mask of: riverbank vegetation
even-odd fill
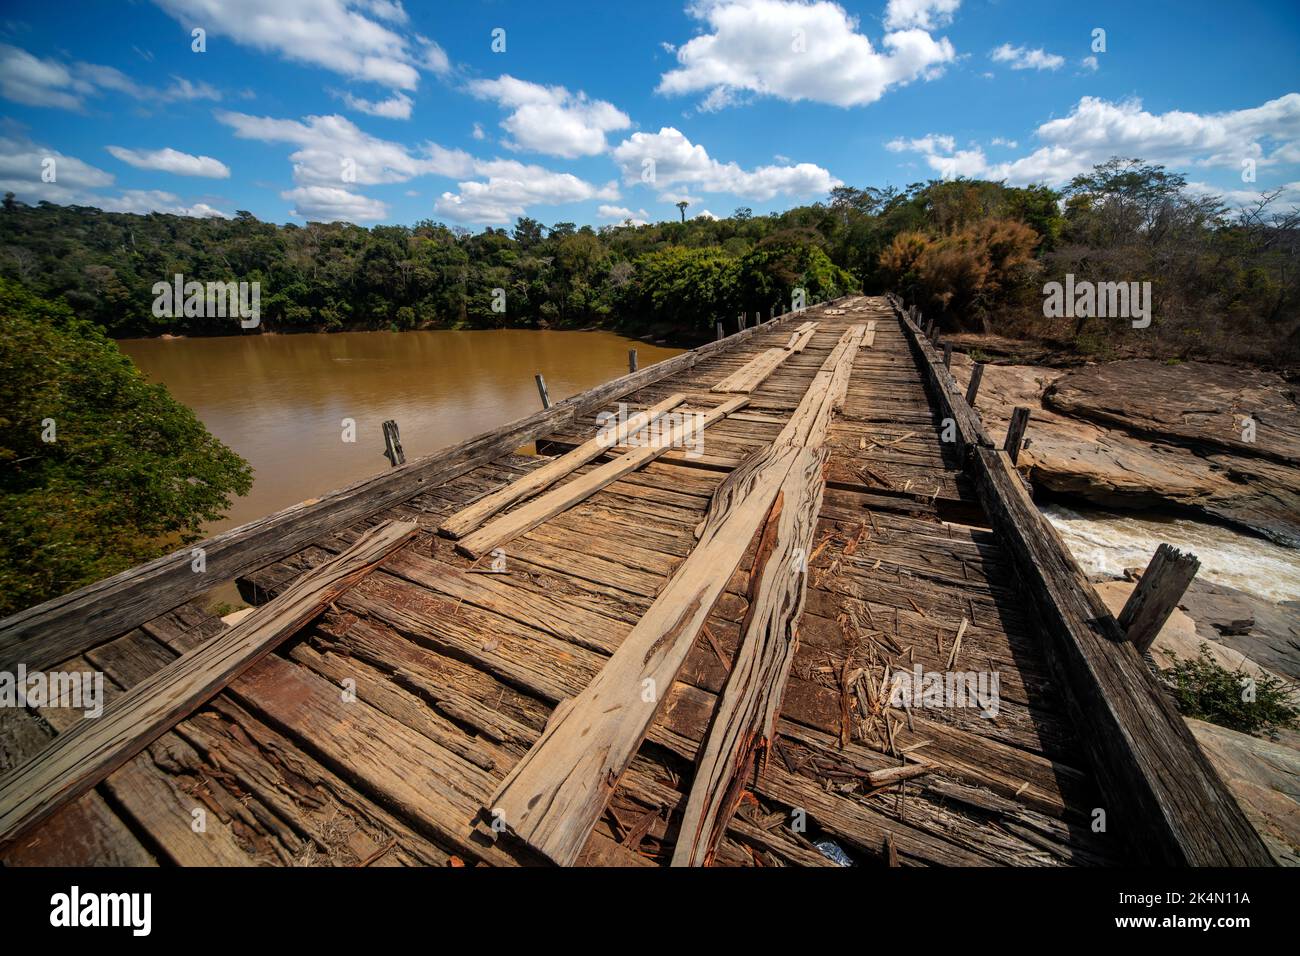
[[[263,331],[600,326],[640,335],[698,339],[711,336],[714,322],[788,306],[793,289],[804,288],[809,301],[856,291],[898,290],[949,331],[965,330],[1051,343],[1071,353],[1098,358],[1144,355],[1172,360],[1208,357],[1287,365],[1300,355],[1300,215],[1266,200],[1232,214],[1217,198],[1196,192],[1182,176],[1137,160],[1113,159],[1058,190],[970,180],[932,181],[897,189],[840,187],[826,201],[758,217],[743,207],[727,218],[593,227],[520,218],[513,228],[470,231],[433,222],[367,228],[344,223],[270,225],[243,211],[230,219],[108,213],[85,207],[27,206],[8,197],[0,214],[0,272],[48,298],[58,298],[114,336],[237,334],[238,324],[229,318],[154,317],[152,286],[177,274],[200,281],[259,281]],[[1117,317],[1044,318],[1044,286],[1069,274],[1088,283],[1151,283],[1153,322],[1142,330]]]
[[[0,617],[157,557],[165,545],[197,540],[205,522],[218,519],[230,505],[231,495],[248,493],[253,478],[248,464],[209,433],[191,410],[173,399],[162,385],[149,383],[99,326],[75,316],[66,304],[42,300],[11,280],[0,279],[0,542]]]

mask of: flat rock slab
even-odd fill
[[[1121,426],[1131,432],[1184,441],[1251,456],[1269,457],[1287,464],[1300,464],[1300,418],[1295,389],[1277,374],[1237,366],[1192,362],[1170,365],[1153,360],[1141,359],[1093,365],[1070,371],[1055,380],[1044,396],[1045,405],[1064,414]],[[1253,440],[1243,436],[1248,418],[1256,424]]]
[[[1257,532],[1287,546],[1300,547],[1300,467],[1283,459],[1294,453],[1299,419],[1290,388],[1277,375],[1197,362],[1172,367],[1141,359],[1068,371],[1034,366],[990,365],[985,368],[977,404],[993,442],[1002,443],[1012,408],[1026,405],[1032,412],[1020,465],[1036,486],[1110,507],[1135,508],[1168,505],[1190,507]],[[1228,428],[1247,408],[1256,421],[1256,444],[1234,441]],[[953,355],[953,373],[964,388],[974,363],[965,355]],[[1243,385],[1230,395],[1225,376],[1240,375]]]

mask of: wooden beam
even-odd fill
[[[395,420],[385,420],[382,425],[383,434],[385,443],[385,456],[389,459],[391,467],[396,467],[405,463],[405,456],[401,444],[398,426]]]
[[[551,406],[548,390],[543,376],[540,372],[535,375],[535,381],[544,409],[549,409]]]
[[[615,428],[600,434],[549,463],[535,469],[524,476],[481,498],[445,520],[439,528],[440,533],[454,539],[463,537],[509,506],[539,493],[580,467],[594,460],[612,448],[624,443],[629,436],[637,433],[685,400],[684,394],[676,393],[648,409],[630,416]]]
[[[779,347],[766,350],[740,368],[711,387],[710,391],[716,393],[751,393],[779,367],[792,352]]]
[[[971,377],[965,397],[967,404],[974,408],[979,388],[985,368],[985,363],[976,363],[972,371]]]
[[[512,770],[486,808],[502,825],[553,861],[568,866],[576,860],[607,801],[639,747],[711,609],[769,513],[789,471],[804,457],[804,445],[777,442],[737,469],[718,488],[699,542],[678,568],[649,609],[581,694],[557,706],[542,736]],[[835,396],[810,385],[782,436],[824,442],[827,426],[799,413],[809,405],[828,413],[836,405]],[[857,345],[850,349],[837,346],[813,382],[837,383],[840,362],[851,368]],[[845,333],[840,343],[861,341],[862,326]]]
[[[25,763],[0,778],[0,847],[6,844],[100,782],[297,631],[420,531],[415,523],[389,521],[367,531],[351,548],[295,581],[286,591],[228,630],[183,655],[109,704],[98,718],[83,718]]]
[[[803,609],[808,574],[807,561],[812,552],[825,482],[823,472],[828,450],[804,448],[787,474],[763,528],[750,577],[749,604],[742,627],[742,638],[706,738],[699,751],[695,771],[672,860],[672,866],[708,866],[735,812],[759,755],[775,737],[775,724],[797,645],[797,622]]]
[[[1184,866],[1267,866],[1273,862],[1261,839],[1190,734],[1186,724],[1133,645],[1129,643],[1053,527],[1039,511],[1006,452],[980,447],[973,458],[978,490],[993,528],[1011,555],[1047,638],[1042,646],[1099,783],[1108,832],[1147,863]]]
[[[1157,549],[1137,586],[1130,595],[1117,620],[1120,629],[1141,655],[1147,652],[1199,569],[1199,559],[1193,554],[1183,552],[1163,542]]]
[[[984,429],[982,421],[969,404],[962,400],[960,389],[948,368],[944,367],[938,354],[916,323],[895,304],[895,310],[933,395],[945,416],[952,418],[956,426],[960,449],[964,450],[973,447],[991,447],[992,443]]]
[[[739,396],[675,425],[666,436],[657,436],[648,445],[636,447],[587,473],[496,519],[459,541],[455,550],[475,560],[578,503],[627,474],[640,468],[696,435],[715,422],[748,403],[748,396]]]
[[[1023,446],[1025,433],[1029,422],[1030,414],[1030,409],[1026,407],[1015,407],[1013,411],[1008,428],[1004,445],[1004,449],[1008,454],[1013,464],[1017,463],[1019,453]]]

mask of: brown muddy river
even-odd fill
[[[370,332],[119,341],[119,346],[151,380],[164,383],[175,398],[192,408],[211,432],[253,465],[256,474],[250,495],[235,500],[226,518],[209,526],[209,533],[232,527],[387,469],[381,426],[384,419],[396,419],[408,461],[540,409],[534,374],[544,374],[552,403],[626,373],[628,348],[636,347],[641,368],[681,352],[599,331],[485,330],[481,331]],[[356,443],[343,442],[344,418],[356,421]]]

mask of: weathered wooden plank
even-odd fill
[[[646,410],[632,415],[613,429],[598,435],[560,457],[480,499],[445,520],[439,528],[440,533],[452,538],[461,538],[473,531],[486,521],[514,503],[536,495],[573,471],[600,456],[613,447],[619,445],[667,412],[681,404],[686,398],[680,393],[676,393]]]
[[[494,520],[459,541],[456,550],[469,557],[476,559],[564,511],[627,474],[641,467],[705,430],[709,425],[748,403],[748,397],[740,396],[676,424],[666,436],[657,436],[647,445],[633,448],[619,457],[602,465]]]
[[[737,806],[756,758],[775,734],[775,724],[797,643],[796,625],[803,608],[808,576],[807,557],[812,553],[824,479],[825,449],[805,449],[786,477],[767,521],[751,573],[750,602],[742,629],[742,644],[734,659],[708,735],[700,753],[672,861],[673,866],[708,866]]]
[[[860,326],[844,335],[825,363],[797,408],[788,441],[761,454],[761,466],[741,468],[737,482],[724,483],[726,503],[712,509],[697,545],[648,610],[587,687],[576,698],[560,703],[542,736],[506,778],[487,808],[507,829],[556,863],[570,866],[577,858],[594,824],[643,739],[712,608],[768,514],[790,470],[805,458],[804,438],[821,445],[827,426],[799,413],[809,405],[828,417],[835,398],[821,390],[832,387],[841,363],[850,366],[862,333]]]
[[[751,393],[792,353],[782,348],[772,348],[761,353],[749,362],[714,385],[709,391],[716,393]]]
[[[1079,732],[1107,799],[1107,826],[1147,861],[1171,865],[1265,866],[1272,862],[1265,846],[1192,737],[1186,725],[1132,644],[1124,640],[1119,628],[1054,529],[1038,511],[1005,452],[981,447],[975,455],[979,492],[996,531],[1016,559],[1022,582],[1033,599],[1051,640],[1046,646]]]
[[[1146,653],[1178,603],[1199,568],[1199,561],[1194,554],[1182,552],[1168,544],[1161,544],[1153,556],[1138,585],[1130,595],[1117,620],[1120,629],[1140,653]]]
[[[417,532],[415,524],[391,522],[369,531],[352,548],[298,581],[277,598],[222,635],[184,655],[109,705],[97,719],[86,718],[58,737],[32,759],[0,779],[0,846],[6,843],[103,779],[244,671],[327,606]]]
[[[923,373],[945,416],[953,419],[962,450],[972,447],[991,447],[991,442],[986,433],[978,413],[968,404],[962,400],[960,388],[950,371],[943,364],[942,357],[925,337],[923,333],[899,305],[895,304],[895,312],[918,358]]]

